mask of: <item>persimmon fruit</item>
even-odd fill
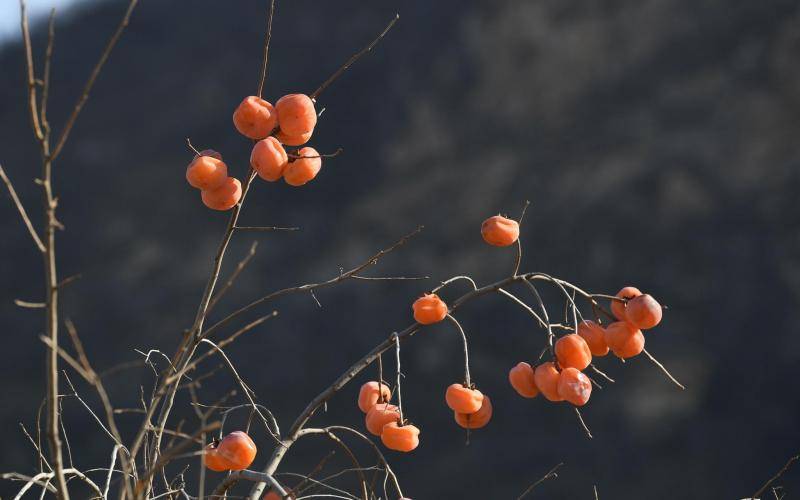
[[[586,341],[582,337],[577,334],[568,334],[558,339],[555,344],[555,353],[560,366],[563,368],[572,367],[581,370],[585,369],[592,361],[592,355],[589,347]]]
[[[565,400],[576,406],[582,406],[586,404],[591,396],[592,388],[590,379],[580,371],[575,368],[569,367],[562,370],[558,383],[558,394]]]
[[[388,401],[391,396],[391,390],[386,384],[375,381],[369,381],[362,385],[359,392],[358,401],[358,405],[362,412],[367,413],[378,403]]]
[[[606,343],[614,354],[623,359],[633,357],[643,352],[645,340],[641,330],[634,325],[625,321],[611,323],[606,327],[605,336]]]
[[[307,183],[316,177],[321,168],[322,160],[318,152],[313,147],[303,147],[298,152],[299,158],[292,159],[284,169],[283,176],[287,184],[294,186],[301,186]]]
[[[234,207],[240,201],[242,194],[242,186],[238,179],[231,177],[227,177],[222,185],[214,189],[201,191],[202,202],[209,208],[222,211],[228,210]]]
[[[425,325],[436,323],[441,321],[447,316],[448,310],[447,305],[435,294],[425,294],[416,300],[412,305],[414,319],[419,323]]]
[[[483,238],[489,245],[501,247],[509,246],[516,242],[519,236],[519,226],[518,222],[499,215],[495,215],[487,219],[482,223],[481,232]]]
[[[289,94],[280,98],[276,103],[275,108],[277,113],[280,130],[285,134],[289,136],[299,136],[312,132],[317,122],[317,116],[314,104],[310,97],[304,94]]]
[[[455,412],[469,414],[477,412],[481,407],[484,396],[479,390],[464,386],[463,384],[456,383],[451,385],[446,389],[445,399],[448,406]]]
[[[484,395],[483,398],[481,407],[475,413],[466,413],[454,412],[454,418],[458,425],[466,429],[478,429],[487,425],[491,419],[493,412],[492,404],[489,396]]]
[[[263,179],[270,182],[276,181],[283,177],[284,171],[288,164],[288,156],[284,148],[278,140],[274,137],[270,136],[257,142],[251,151],[250,162],[252,167],[258,174]]]
[[[396,421],[400,418],[399,408],[397,406],[387,403],[378,403],[371,408],[367,413],[365,417],[365,424],[369,432],[376,436],[380,436],[385,425],[391,422]]]
[[[186,179],[191,186],[202,190],[216,189],[223,185],[228,177],[228,172],[227,165],[221,160],[221,156],[218,158],[209,154],[202,154],[195,157],[186,169]]]
[[[257,451],[256,445],[250,437],[245,433],[241,431],[236,431],[229,434],[222,439],[215,450],[216,454],[227,462],[229,466],[228,470],[242,470],[247,468],[254,461]]]
[[[536,385],[545,398],[554,402],[563,401],[563,397],[558,393],[558,385],[560,374],[553,362],[546,362],[537,366],[534,372],[534,376]]]
[[[640,329],[650,329],[660,323],[663,313],[661,305],[649,294],[643,294],[632,299],[628,302],[625,313],[628,321]]]
[[[389,449],[402,452],[409,452],[418,447],[420,430],[416,426],[409,424],[400,425],[397,421],[393,421],[384,425],[381,435],[381,441]]]
[[[521,396],[527,398],[534,398],[539,394],[539,390],[536,385],[534,371],[530,364],[524,362],[520,362],[509,371],[509,382],[516,392]]]
[[[625,302],[616,300],[611,300],[611,311],[616,318],[621,321],[626,321],[626,311],[627,301],[643,294],[638,288],[630,286],[626,286],[619,291],[615,296],[626,300]]]
[[[282,144],[289,146],[299,146],[304,144],[308,142],[312,136],[313,132],[308,132],[304,134],[296,135],[289,135],[282,131],[278,131],[275,136]]]
[[[585,320],[579,323],[577,332],[580,337],[582,337],[589,347],[592,356],[602,357],[608,354],[609,348],[605,340],[605,330],[602,326],[595,322],[590,320]]]
[[[233,113],[233,121],[236,128],[239,132],[250,139],[259,140],[268,137],[278,125],[278,115],[275,108],[271,103],[257,96],[247,96],[239,105]]]

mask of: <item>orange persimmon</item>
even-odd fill
[[[521,396],[527,398],[534,398],[539,394],[539,390],[536,385],[535,380],[534,371],[530,364],[524,362],[520,362],[509,371],[509,382],[517,393]]]
[[[204,458],[206,467],[211,470],[217,472],[224,472],[230,470],[231,466],[230,462],[229,462],[217,452],[218,441],[210,444],[205,448],[205,454]]]
[[[241,182],[237,179],[232,177],[228,177],[223,184],[215,189],[201,191],[201,197],[204,204],[211,209],[224,211],[232,208],[241,200],[242,191]]]
[[[416,426],[409,424],[402,425],[395,421],[384,425],[381,435],[381,442],[388,448],[396,451],[405,452],[409,452],[415,449],[419,444],[419,437],[420,431]]]
[[[611,311],[618,320],[622,321],[626,321],[626,309],[627,301],[643,294],[638,288],[630,286],[626,286],[619,291],[615,296],[626,300],[625,302],[616,300],[611,300]]]
[[[661,306],[653,297],[648,294],[643,294],[632,299],[628,302],[625,313],[628,321],[640,329],[649,329],[654,327],[661,321],[663,312]]]
[[[362,385],[359,392],[358,401],[358,405],[362,412],[367,413],[379,402],[387,402],[391,396],[391,390],[387,385],[382,383],[380,384],[376,381],[369,381]]]
[[[576,406],[584,406],[591,396],[592,388],[591,382],[589,378],[579,370],[570,367],[562,370],[558,383],[558,393],[562,398]]]
[[[256,445],[250,437],[245,433],[241,431],[235,431],[224,437],[216,448],[216,453],[228,463],[230,470],[242,470],[247,468],[254,461],[257,451]]]
[[[568,334],[557,340],[555,344],[555,353],[560,366],[564,368],[572,367],[581,370],[585,369],[591,362],[592,356],[589,346],[585,340],[580,336],[576,334]]]
[[[391,422],[395,422],[401,417],[397,406],[387,403],[378,403],[371,408],[367,413],[365,419],[365,424],[369,432],[376,436],[380,436],[385,425]]]
[[[560,396],[558,392],[558,385],[560,374],[553,362],[545,362],[536,367],[534,373],[534,377],[536,385],[545,398],[555,402],[563,400],[563,397]]]
[[[478,429],[486,426],[491,419],[493,413],[493,409],[490,398],[488,396],[484,395],[480,409],[474,413],[466,413],[454,412],[454,418],[458,425],[466,429]]]
[[[288,164],[284,170],[283,177],[287,184],[294,186],[302,186],[316,177],[321,168],[322,160],[318,152],[313,147],[303,147],[298,152],[299,158],[290,159]]]
[[[257,96],[247,96],[239,105],[233,114],[233,121],[236,128],[239,132],[248,138],[258,140],[263,139],[270,135],[278,124],[278,115],[272,104]]]
[[[277,112],[279,125],[282,132],[288,136],[299,136],[312,132],[317,122],[317,116],[314,104],[310,97],[304,94],[289,94],[280,98],[276,103],[275,108]]]
[[[288,135],[282,131],[278,131],[275,136],[282,144],[289,146],[299,146],[309,141],[312,136],[313,132],[309,132],[304,134],[296,135]]]
[[[188,166],[186,172],[186,179],[191,186],[202,190],[206,190],[219,188],[225,182],[228,177],[228,170],[226,165],[221,159],[221,155],[218,159],[213,153],[220,154],[207,149],[202,153],[210,152],[213,154],[206,154],[196,155],[192,162]]]
[[[412,305],[414,319],[419,323],[424,325],[436,323],[441,321],[447,316],[448,308],[446,304],[435,294],[425,294],[416,300]]]
[[[577,334],[585,340],[588,345],[592,355],[600,357],[608,354],[609,348],[605,340],[605,330],[602,326],[595,322],[590,320],[585,320],[580,323],[579,322]]]
[[[479,390],[467,387],[462,384],[455,383],[450,385],[446,391],[445,397],[447,405],[455,412],[469,414],[477,412],[481,407],[484,396]]]
[[[502,247],[509,246],[516,242],[519,236],[519,226],[518,222],[498,215],[486,219],[482,224],[481,231],[484,240],[490,245]]]
[[[606,328],[605,339],[607,344],[614,354],[623,359],[633,357],[641,353],[644,348],[645,339],[640,329],[636,328],[636,326],[624,321],[609,324]]]
[[[284,148],[278,140],[274,137],[270,136],[257,142],[251,151],[250,162],[252,167],[262,179],[272,182],[279,180],[283,175],[284,171],[288,164],[288,157]]]

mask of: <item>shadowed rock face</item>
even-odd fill
[[[446,386],[460,379],[460,340],[449,324],[426,328],[403,348],[404,411],[421,430],[421,446],[412,455],[389,454],[411,498],[514,498],[555,464],[565,462],[558,478],[536,488],[542,498],[590,498],[595,484],[602,498],[739,498],[752,492],[797,449],[800,395],[792,383],[800,354],[794,318],[800,287],[800,215],[796,198],[800,184],[800,14],[796,2],[773,0],[730,2],[720,0],[423,2],[388,7],[347,0],[339,2],[279,2],[265,96],[273,101],[286,92],[310,92],[400,9],[402,19],[388,39],[320,97],[325,110],[311,144],[324,153],[342,146],[344,155],[325,162],[318,178],[303,188],[257,182],[246,204],[243,225],[301,225],[302,232],[238,235],[225,272],[258,240],[258,255],[213,317],[276,288],[335,276],[422,223],[426,230],[368,274],[431,276],[433,281],[354,282],[317,293],[322,309],[307,295],[287,297],[258,310],[281,314],[228,350],[244,377],[285,428],[313,396],[370,347],[410,322],[410,302],[437,280],[465,272],[484,284],[511,272],[514,250],[484,246],[478,229],[484,217],[502,212],[516,218],[526,198],[532,202],[523,225],[524,269],[547,271],[596,291],[611,292],[633,283],[670,306],[661,325],[647,334],[647,346],[689,389],[678,391],[645,359],[598,362],[617,382],[596,391],[583,413],[596,439],[586,440],[569,407],[516,397],[505,378],[517,361],[536,359],[545,339],[527,315],[499,297],[485,297],[457,313],[470,338],[473,377],[495,406],[492,423],[466,440],[443,401]],[[65,231],[59,235],[61,274],[84,274],[65,291],[63,313],[75,321],[99,371],[154,347],[171,353],[195,311],[226,216],[206,210],[183,176],[190,154],[183,139],[221,151],[233,173],[244,176],[250,145],[232,129],[231,112],[243,96],[256,91],[265,2],[199,2],[144,2],[100,80],[58,166],[56,183]],[[40,300],[40,261],[4,194],[1,209],[0,319],[9,352],[1,369],[0,421],[7,430],[0,456],[1,470],[33,471],[36,457],[15,424],[32,428],[43,388],[41,322],[36,310],[17,310],[11,299]],[[123,5],[104,1],[64,17],[58,26],[51,122],[61,123]],[[24,109],[21,48],[13,43],[0,52],[0,160],[37,219],[37,157]],[[85,468],[105,465],[112,446],[72,397],[63,400],[75,464]],[[138,407],[138,385],[151,386],[150,370],[108,376],[117,407]],[[363,377],[331,402],[318,421],[363,426],[354,400]],[[284,470],[305,473],[324,456],[326,443],[308,443],[291,452]],[[202,401],[212,404],[233,382],[222,370],[204,385]],[[172,424],[186,416],[185,430],[197,426],[185,396]],[[547,294],[553,317],[564,309],[554,293]],[[140,415],[125,414],[119,424],[130,432]],[[442,294],[446,301],[462,293],[460,283]],[[269,442],[261,435],[259,445],[263,462]],[[369,450],[353,444],[369,464]],[[89,388],[77,386],[94,405]]]

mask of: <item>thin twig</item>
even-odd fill
[[[642,350],[648,358],[657,366],[658,366],[665,375],[676,385],[681,389],[684,390],[686,389],[684,385],[679,382],[666,368],[666,367],[653,356],[645,349]]]
[[[585,422],[580,411],[577,407],[574,407],[574,410],[581,426],[589,439],[593,439],[591,432]]]
[[[563,463],[559,463],[551,469],[541,478],[529,486],[516,500],[521,500],[526,496],[535,488],[540,484],[545,481],[552,478],[557,478],[558,476],[556,472],[560,467],[564,465]]]
[[[1,164],[0,165],[0,178],[5,184],[8,190],[12,200],[18,211],[21,218],[38,249],[43,253],[45,249],[43,242],[34,228],[30,219],[10,180],[7,176]]]
[[[785,473],[789,470],[796,461],[800,460],[800,455],[795,455],[790,457],[783,467],[771,478],[757,491],[752,495],[752,500],[756,500],[776,481]]]

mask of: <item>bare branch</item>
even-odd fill
[[[45,247],[40,237],[34,228],[30,219],[10,180],[7,176],[1,164],[0,167],[0,178],[5,184],[8,190],[12,200],[17,209],[22,220],[40,252],[45,252]]]

